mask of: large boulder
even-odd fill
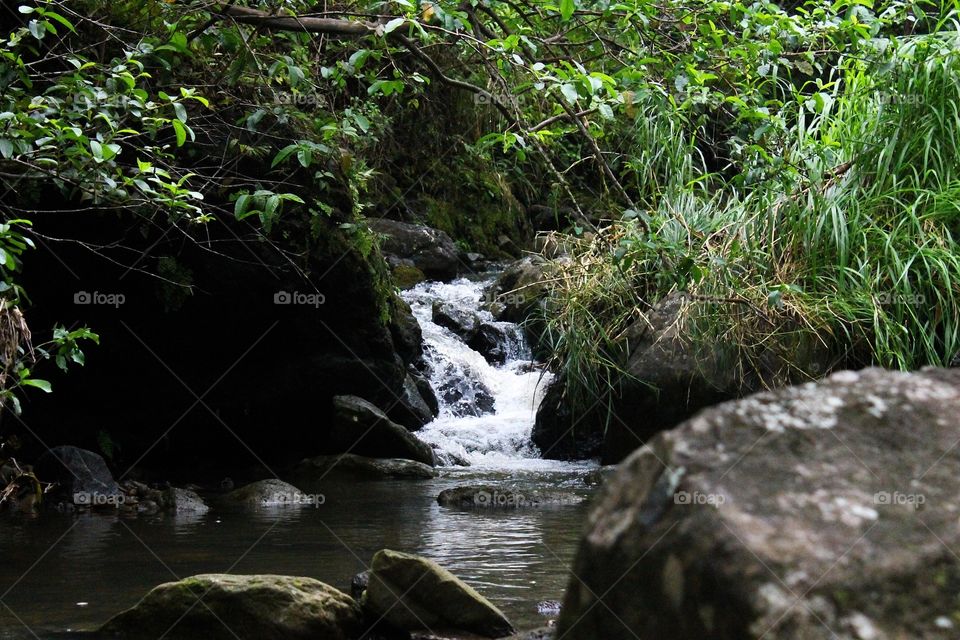
[[[813,345],[798,343],[787,349],[780,345],[765,352],[757,363],[739,362],[719,346],[703,347],[690,339],[686,329],[697,311],[683,293],[675,293],[664,298],[625,331],[613,357],[619,358],[625,374],[616,380],[608,402],[587,401],[588,407],[579,412],[563,399],[565,391],[563,378],[545,396],[538,413],[532,439],[547,457],[562,459],[588,458],[600,455],[604,464],[617,463],[655,434],[678,424],[702,409],[765,388],[775,388],[825,369],[816,362],[823,356]],[[790,363],[781,356],[789,353]]]
[[[960,370],[929,369],[913,374],[869,369],[836,373],[823,381],[756,395],[709,409],[673,430],[659,434],[622,464],[599,495],[577,554],[558,626],[558,636],[570,639],[753,639],[758,640],[956,638],[960,565],[954,549],[960,548],[960,480],[955,470],[960,467]]]
[[[514,629],[503,613],[472,588],[433,561],[413,555],[384,549],[376,553],[372,561],[369,579],[361,603],[368,615],[384,619],[390,626],[406,631],[428,630],[433,632],[448,631],[463,631],[494,638],[510,635]]]
[[[36,476],[44,482],[57,482],[57,493],[64,501],[83,506],[117,506],[124,501],[124,495],[102,457],[94,452],[72,446],[59,446],[48,450],[37,461]]]
[[[154,640],[159,636],[172,640],[307,640],[351,640],[359,636],[363,628],[359,606],[352,598],[325,583],[309,578],[292,576],[208,574],[194,576],[180,581],[162,584],[153,589],[134,607],[112,618],[100,630],[98,637],[114,637],[129,640]]]
[[[458,271],[458,255],[455,243],[445,232],[422,225],[406,223],[382,218],[368,220],[368,225],[371,230],[384,236],[381,247],[389,264],[396,270],[400,267],[415,268],[431,279],[448,280],[455,278]]]
[[[431,447],[417,438],[407,429],[391,421],[380,409],[363,399],[356,396],[337,396],[333,398],[334,410],[334,423],[331,428],[331,445],[343,452],[354,452],[359,455],[388,458],[404,458],[430,465],[436,464]]]
[[[405,459],[380,459],[350,454],[319,456],[302,460],[291,472],[294,479],[307,485],[318,483],[324,480],[349,479],[380,479],[413,478],[429,479],[437,476],[436,469],[426,464]]]

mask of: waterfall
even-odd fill
[[[404,292],[403,297],[410,304],[423,332],[425,372],[438,397],[440,408],[438,417],[415,434],[434,448],[441,464],[486,467],[512,467],[539,458],[539,452],[529,437],[541,398],[552,377],[533,361],[521,329],[516,324],[495,321],[490,312],[482,308],[484,290],[491,281],[460,279],[450,283],[426,282]],[[442,311],[447,320],[435,321],[435,307]],[[459,327],[450,317],[463,321]],[[487,352],[487,358],[479,352],[478,348]]]

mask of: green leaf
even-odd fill
[[[561,85],[560,90],[563,95],[570,104],[575,104],[578,98],[578,92],[576,88],[573,84],[568,83]]]
[[[32,378],[28,378],[20,381],[21,385],[28,386],[38,388],[47,393],[52,392],[52,387],[49,381],[38,379]]]
[[[406,22],[406,18],[400,17],[393,19],[386,23],[383,29],[384,35],[388,34],[395,30]]]
[[[187,112],[185,107],[182,103],[178,102],[174,102],[173,106],[177,119],[181,122],[187,122]]]
[[[250,196],[246,194],[243,194],[236,199],[234,211],[235,218],[239,220],[243,218],[247,208]]]
[[[566,22],[571,18],[575,10],[574,0],[560,0],[560,11],[562,20]]]
[[[176,141],[177,147],[181,147],[185,143],[186,137],[186,130],[183,124],[180,120],[173,120],[172,125],[174,129],[176,137]]]

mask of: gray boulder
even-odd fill
[[[176,582],[161,584],[148,593],[136,606],[112,618],[100,629],[98,637],[111,637],[129,640],[154,640],[160,635],[170,640],[309,640],[352,640],[362,632],[362,624],[359,606],[353,599],[329,585],[310,578],[292,576],[208,574],[195,576]]]
[[[836,373],[823,381],[755,395],[710,409],[668,432],[662,432],[623,462],[598,496],[577,554],[558,626],[558,636],[571,640],[618,639],[698,639],[838,640],[955,638],[960,565],[953,550],[960,547],[960,482],[955,469],[960,468],[960,370],[932,369],[910,374],[869,369]]]
[[[367,224],[371,230],[384,236],[381,248],[391,266],[395,268],[399,266],[414,267],[430,279],[447,280],[455,278],[458,272],[458,255],[455,243],[445,232],[422,225],[412,224],[381,218],[368,220]]]
[[[305,484],[318,482],[322,480],[349,479],[434,478],[438,473],[432,466],[406,459],[377,459],[351,454],[340,455],[320,456],[306,459],[300,462],[292,472],[294,479]]]
[[[539,409],[532,438],[546,457],[562,459],[601,457],[603,464],[617,463],[655,434],[678,424],[704,408],[766,388],[776,388],[824,371],[823,355],[815,345],[798,342],[787,349],[784,345],[773,346],[755,363],[740,362],[720,347],[700,349],[689,337],[686,325],[695,321],[696,310],[690,307],[688,298],[682,292],[668,295],[625,331],[613,357],[618,358],[626,375],[615,381],[616,387],[608,402],[601,402],[585,413],[578,412],[564,399],[565,387],[562,378],[547,392]]]
[[[497,638],[512,634],[514,629],[503,613],[477,592],[445,569],[429,559],[384,549],[376,553],[372,561],[368,584],[361,602],[363,610],[375,618],[381,618],[391,626],[404,631],[430,630],[435,632],[448,631],[464,631],[487,637]]]
[[[64,500],[82,506],[117,506],[123,502],[124,495],[102,457],[94,452],[72,446],[58,446],[47,451],[38,460],[36,467],[36,476],[45,482],[55,482],[59,485],[58,492]]]
[[[433,451],[428,445],[417,438],[406,428],[391,421],[379,408],[357,396],[335,396],[333,400],[334,410],[334,419],[330,431],[331,445],[337,450],[372,457],[395,458],[405,458],[433,466],[435,462]]]
[[[438,504],[445,507],[469,509],[530,509],[556,507],[579,504],[584,501],[584,497],[571,492],[492,485],[468,485],[445,490],[438,495]]]

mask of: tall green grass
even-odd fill
[[[634,134],[631,151],[647,172],[637,178],[655,187],[644,192],[642,219],[611,221],[595,238],[579,241],[570,260],[559,265],[547,320],[547,337],[552,343],[555,367],[566,377],[569,393],[584,399],[609,395],[624,374],[623,337],[642,314],[673,290],[689,293],[683,333],[695,346],[726,355],[745,381],[760,378],[769,383],[824,373],[797,356],[797,350],[813,344],[832,357],[817,364],[854,366],[872,364],[904,369],[947,364],[960,352],[960,250],[954,237],[960,230],[960,37],[955,22],[951,30],[897,41],[872,61],[853,57],[842,66],[832,92],[816,112],[798,108],[782,152],[788,165],[805,168],[793,176],[744,186],[736,180],[719,186],[716,176],[705,179],[704,164],[692,142],[698,131],[670,122],[671,114],[655,101],[643,106],[647,124]],[[770,354],[784,365],[769,376]]]

